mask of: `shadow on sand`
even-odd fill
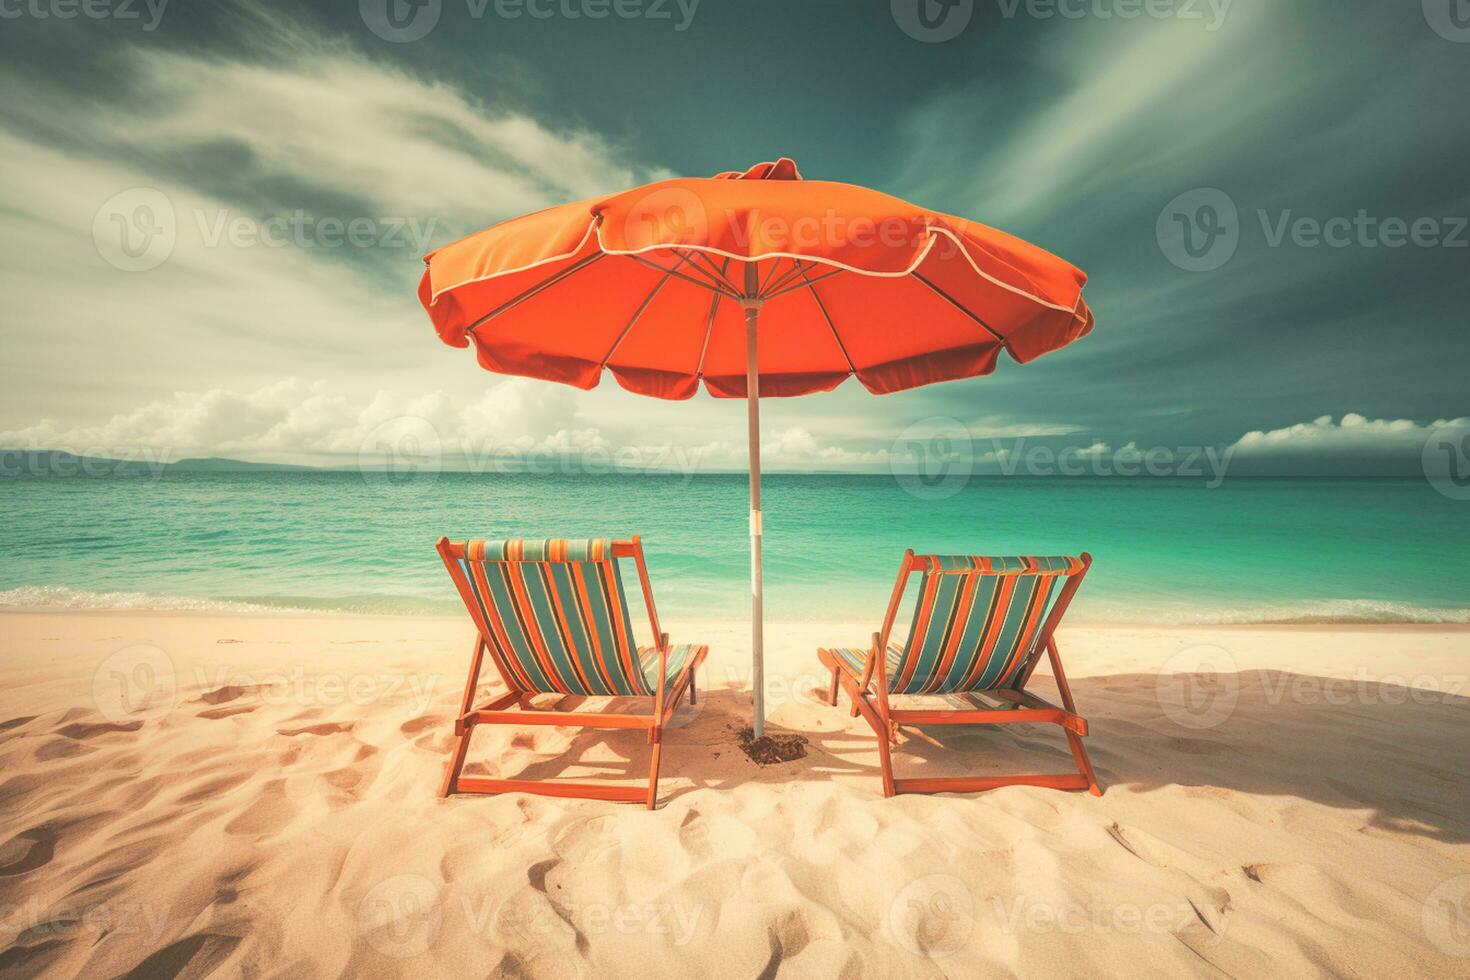
[[[1463,743],[1470,726],[1470,698],[1393,684],[1266,671],[1214,675],[1124,674],[1072,679],[1078,709],[1092,725],[1087,745],[1104,791],[1125,788],[1140,794],[1172,786],[1302,799],[1331,807],[1370,811],[1367,826],[1454,843],[1470,842],[1470,815],[1463,803],[1470,780],[1470,754],[1446,750]],[[742,756],[737,738],[752,708],[749,691],[726,688],[700,692],[697,706],[682,705],[664,739],[660,805],[700,788],[721,789],[748,782],[789,783],[860,777],[881,798],[874,736],[864,721],[850,717],[844,694],[835,708],[825,705],[821,690],[799,691],[800,705],[774,711],[768,731],[800,733],[809,740],[806,759],[762,767]],[[1071,771],[1071,760],[1061,733],[1054,725],[906,727],[894,752],[895,773],[901,776],[954,776],[1030,771]],[[646,781],[648,752],[641,733],[584,730],[572,737],[564,752],[507,775],[533,779],[580,778]],[[556,706],[563,710],[630,710],[629,705],[564,698]],[[1054,700],[1050,678],[1037,674],[1031,688]],[[494,756],[488,737],[471,760]],[[465,773],[485,773],[483,761],[471,763]]]

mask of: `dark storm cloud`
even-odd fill
[[[9,99],[0,105],[0,134],[35,167],[75,163],[100,197],[144,179],[254,222],[277,215],[414,217],[432,230],[433,244],[512,214],[665,173],[708,174],[787,153],[812,177],[855,181],[1010,230],[1084,267],[1100,329],[1079,344],[1023,367],[1004,361],[994,377],[873,400],[855,386],[772,413],[858,455],[883,446],[912,419],[943,414],[1002,431],[1020,426],[1072,444],[1229,445],[1255,429],[1343,468],[1365,456],[1402,467],[1430,422],[1467,415],[1463,366],[1470,361],[1470,233],[1455,224],[1470,211],[1470,132],[1462,93],[1470,90],[1470,47],[1437,30],[1420,3],[1247,0],[1136,4],[1129,0],[976,0],[964,29],[936,44],[917,39],[903,3],[704,3],[627,16],[507,16],[494,4],[424,0],[438,17],[424,38],[399,44],[373,31],[358,6],[173,2],[152,31],[121,20],[16,18],[0,36]],[[382,249],[334,249],[311,258],[346,267],[354,303],[412,314],[413,256]],[[40,227],[62,237],[64,208],[3,201],[14,241]],[[1406,424],[1325,437],[1316,420],[1353,414]],[[201,294],[196,320],[220,335],[254,335]],[[51,404],[13,386],[4,419],[18,426]],[[1167,230],[1187,228],[1199,257],[1185,253]],[[188,282],[214,282],[228,270],[191,268]],[[313,331],[310,343],[329,364],[334,341]],[[104,414],[136,406],[121,386]],[[45,303],[20,289],[16,317]],[[28,357],[44,366],[46,351],[28,339]],[[266,346],[240,361],[267,364]],[[323,295],[321,310],[349,301]]]

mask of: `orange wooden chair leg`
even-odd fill
[[[464,764],[473,729],[473,725],[463,728],[462,733],[456,735],[451,752],[451,759],[439,795],[442,799],[456,791],[460,772]],[[461,717],[470,710],[473,705],[486,650],[484,639],[477,632],[472,650],[471,662],[462,696],[459,713]]]
[[[652,755],[650,771],[650,779],[646,803],[647,809],[652,810],[656,808],[657,800],[657,791],[661,751],[661,737],[657,737],[652,746]]]
[[[877,732],[880,762],[882,777],[884,796],[890,798],[896,795],[896,791],[892,765],[890,742],[889,738],[883,733]]]
[[[835,666],[832,669],[832,676],[829,694],[827,703],[832,706],[837,705],[839,686],[839,668]]]
[[[1075,761],[1080,772],[1087,780],[1089,794],[1100,797],[1102,793],[1082,740],[1076,733],[1064,729]]]
[[[439,793],[439,798],[445,798],[456,791],[458,778],[465,761],[474,726],[469,726],[462,735],[456,736],[452,749],[450,762],[446,770],[446,774]]]
[[[1079,735],[1070,729],[1065,729],[1073,756],[1079,770],[1087,781],[1089,793],[1101,797],[1102,792],[1084,745]],[[1055,640],[1050,638],[1047,643],[1047,652],[1053,671],[1055,681],[1064,706],[1067,711],[1076,714],[1076,707]]]

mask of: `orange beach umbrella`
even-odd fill
[[[443,342],[474,349],[482,368],[592,389],[606,370],[628,391],[666,399],[690,399],[702,383],[711,396],[747,399],[750,456],[753,678],[756,735],[763,729],[763,695],[759,397],[792,396],[834,389],[851,375],[876,395],[993,372],[1001,351],[1022,364],[1089,333],[1094,319],[1082,295],[1086,276],[1071,264],[1029,243],[982,224],[924,209],[877,191],[843,183],[803,180],[794,162],[787,158],[710,178],[670,179],[616,194],[565,204],[503,222],[427,254],[418,296]]]

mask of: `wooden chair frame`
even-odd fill
[[[889,639],[910,575],[935,567],[931,559],[907,550],[879,633],[874,633],[861,678],[855,677],[839,656],[829,649],[818,650],[819,659],[833,674],[827,703],[836,706],[839,686],[846,690],[852,702],[851,715],[863,717],[878,735],[880,764],[885,798],[904,793],[976,792],[1008,785],[1025,785],[1068,790],[1087,790],[1094,796],[1103,795],[1081,738],[1089,734],[1086,720],[1078,715],[1053,634],[1091,564],[1090,554],[1081,555],[1082,570],[1070,575],[1037,637],[1036,650],[1025,664],[1013,689],[978,692],[968,695],[972,700],[978,696],[1009,703],[1004,707],[910,710],[891,707],[888,689],[886,655]],[[893,774],[890,745],[896,742],[900,725],[1054,723],[1064,730],[1077,769],[1076,773],[898,779]],[[1039,662],[1043,646],[1052,668],[1062,702],[1060,707],[1024,690]]]
[[[461,564],[467,545],[440,537],[436,547],[478,629],[469,672],[455,724],[451,759],[438,795],[442,798],[454,793],[491,794],[518,792],[549,796],[643,803],[651,810],[656,806],[663,731],[687,688],[690,704],[696,703],[695,671],[708,654],[708,647],[697,646],[672,684],[667,681],[668,634],[661,631],[640,539],[636,534],[631,540],[612,542],[612,560],[634,558],[657,649],[659,669],[652,714],[573,712],[537,709],[531,703],[536,695],[577,696],[525,690],[505,670],[498,670],[507,689],[476,708],[474,704],[485,654],[493,637],[488,623],[483,621]],[[649,780],[646,787],[608,785],[566,780],[496,779],[460,776],[475,726],[483,724],[510,725],[544,725],[606,729],[642,729],[652,747]]]

